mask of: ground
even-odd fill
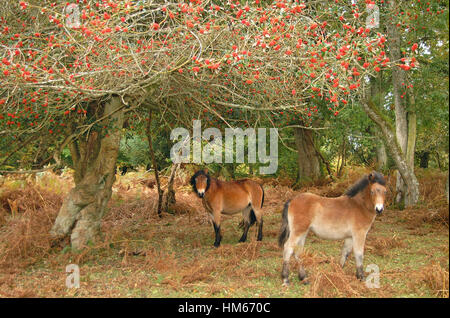
[[[189,172],[181,172],[176,184],[178,202],[173,208],[174,215],[165,213],[161,219],[155,215],[155,203],[156,189],[148,189],[150,175],[140,172],[119,176],[110,205],[102,226],[103,239],[80,252],[71,251],[66,241],[56,243],[49,237],[48,233],[64,195],[71,188],[70,173],[59,176],[52,174],[20,180],[7,179],[0,189],[0,296],[5,297],[449,297],[449,263],[448,206],[443,193],[445,174],[438,172],[420,174],[422,201],[417,207],[401,210],[395,208],[390,199],[387,210],[377,217],[367,237],[364,265],[375,264],[380,270],[379,288],[369,288],[355,278],[355,264],[351,257],[343,270],[337,265],[343,241],[324,241],[310,234],[306,241],[304,258],[309,284],[300,283],[296,277],[294,258],[291,267],[291,285],[287,288],[281,285],[282,252],[277,243],[283,203],[297,193],[308,191],[336,197],[361,175],[361,168],[347,173],[341,180],[316,187],[304,187],[295,191],[288,187],[289,182],[277,179],[258,179],[264,186],[266,197],[264,207],[264,237],[262,242],[256,242],[256,227],[251,227],[247,243],[238,243],[241,233],[239,215],[223,218],[223,244],[217,249],[213,247],[213,229],[199,200],[192,192],[187,183]],[[80,269],[80,288],[66,288],[67,264],[77,264]],[[390,195],[394,187],[389,185]]]

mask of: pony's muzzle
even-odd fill
[[[199,197],[202,198],[203,198],[205,193],[203,192],[205,191],[199,191],[198,194]]]
[[[375,208],[375,212],[376,210],[377,214],[381,214],[382,213],[384,209],[384,205],[382,204],[376,204]]]

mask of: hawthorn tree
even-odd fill
[[[66,145],[70,149],[74,165],[74,176],[75,186],[66,197],[52,229],[54,236],[70,235],[73,248],[80,248],[99,233],[101,218],[112,193],[111,188],[115,178],[116,161],[123,124],[126,116],[156,91],[156,87],[178,68],[191,62],[191,56],[201,56],[203,44],[187,22],[187,17],[203,10],[201,3],[188,5],[181,2],[81,1],[71,4],[46,1],[21,1],[7,4],[1,8],[2,84],[0,91],[2,115],[6,120],[4,134],[12,137],[27,136],[58,136],[55,141],[57,149],[55,158],[58,162],[58,154]]]
[[[195,105],[223,119],[237,109],[249,111],[261,111],[269,119],[276,114],[292,115],[291,123],[296,125],[300,169],[305,177],[315,179],[319,174],[319,161],[311,132],[308,126],[311,112],[317,112],[317,107],[312,105],[315,99],[324,99],[329,105],[328,110],[337,116],[342,109],[346,107],[353,94],[364,86],[364,78],[392,65],[383,50],[385,36],[365,27],[366,14],[359,7],[348,2],[330,3],[326,1],[316,2],[308,6],[308,1],[301,3],[280,1],[257,5],[239,5],[232,2],[229,8],[229,27],[221,30],[217,41],[213,43],[214,49],[204,58],[195,60],[196,66],[186,70],[180,70],[185,78],[174,82],[171,89],[175,91],[181,86],[181,81],[192,79],[191,89],[187,98],[195,109]],[[222,7],[217,7],[217,11],[222,13]],[[311,166],[306,166],[305,162],[311,162]],[[228,41],[219,41],[224,37]]]
[[[70,235],[73,248],[80,248],[99,234],[101,219],[110,198],[119,144],[124,123],[132,113],[147,113],[150,108],[162,113],[169,110],[193,115],[207,111],[226,121],[223,114],[230,110],[239,109],[249,112],[260,111],[270,122],[270,114],[288,110],[306,118],[312,99],[323,99],[328,105],[328,109],[335,117],[366,84],[366,78],[394,65],[384,51],[385,36],[367,27],[364,7],[344,1],[255,1],[243,4],[238,1],[218,2],[202,0],[180,1],[110,1],[79,0],[73,3],[30,0],[5,4],[1,9],[1,75],[0,101],[3,127],[1,133],[12,140],[19,137],[26,141],[28,136],[52,136],[52,146],[56,149],[54,159],[58,163],[61,151],[68,146],[73,157],[75,186],[66,197],[51,232],[56,236]],[[178,111],[169,108],[178,105]]]

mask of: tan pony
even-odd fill
[[[262,210],[264,199],[264,191],[261,185],[252,180],[248,179],[233,181],[222,181],[212,177],[205,170],[198,170],[192,177],[190,182],[195,193],[202,199],[202,203],[212,219],[215,233],[215,239],[214,246],[219,247],[222,237],[220,225],[221,225],[221,214],[234,214],[242,211],[244,224],[243,235],[238,242],[245,242],[249,228],[256,222],[258,227],[257,241],[262,241],[263,214]]]
[[[347,258],[353,249],[356,265],[356,275],[360,280],[364,280],[363,261],[363,255],[366,236],[376,216],[384,210],[386,191],[386,183],[384,178],[380,173],[372,172],[359,180],[342,196],[335,198],[328,198],[309,193],[302,193],[285,204],[282,217],[282,224],[279,239],[279,245],[284,248],[283,255],[283,262],[282,277],[284,286],[289,284],[289,261],[297,245],[298,247],[294,257],[301,263],[298,274],[300,281],[306,278],[306,274],[300,258],[307,234],[310,230],[319,237],[324,239],[339,240],[344,240],[340,263],[343,267]]]

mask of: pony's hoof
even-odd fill
[[[217,248],[220,246],[220,243],[214,243],[214,247]]]
[[[362,266],[360,266],[356,268],[356,275],[357,279],[361,280],[359,281],[364,281],[365,279],[364,271]]]
[[[300,281],[304,281],[307,277],[306,271],[302,270],[300,270],[298,274],[298,277]]]
[[[357,280],[358,278],[361,282],[365,281],[365,275],[361,273],[357,273],[356,278],[357,276]]]
[[[289,287],[290,283],[288,279],[284,279],[283,282],[282,286],[285,287]]]
[[[242,239],[242,238],[237,242],[240,243],[246,242],[246,239]]]

